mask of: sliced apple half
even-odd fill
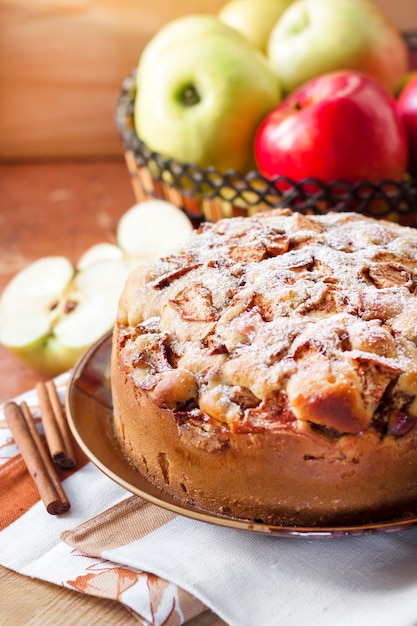
[[[78,272],[67,258],[56,256],[42,258],[28,266],[13,278],[2,293],[0,300],[0,342],[28,366],[46,375],[53,376],[73,367],[85,350],[111,328],[116,318],[118,301],[128,274],[128,269],[125,263],[119,260],[108,259],[95,262]]]
[[[98,261],[107,260],[123,260],[123,252],[120,247],[109,242],[101,242],[96,244],[95,244],[86,250],[80,257],[76,265],[77,269],[80,270],[84,269],[88,266]]]
[[[150,261],[165,256],[173,246],[190,234],[193,229],[191,221],[181,209],[164,200],[148,200],[135,205],[122,215],[118,223],[117,232],[117,242],[132,264],[145,261]]]

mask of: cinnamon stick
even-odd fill
[[[46,381],[47,390],[54,414],[60,430],[64,445],[65,458],[63,467],[72,467],[76,464],[74,448],[73,447],[70,430],[63,409],[55,384],[53,380]]]
[[[68,425],[63,412],[62,407],[54,382],[51,380],[45,383],[41,382],[36,384],[36,389],[38,396],[43,425],[50,454],[54,461],[62,467],[68,468],[75,466],[75,457]]]
[[[4,411],[6,420],[28,470],[35,484],[48,513],[56,516],[69,510],[70,504],[60,483],[54,467],[45,451],[42,451],[43,445],[39,435],[34,434],[36,427],[32,422],[33,418],[27,406],[22,409],[19,405],[12,401],[5,404]]]
[[[22,402],[20,406],[25,422],[51,480],[61,503],[62,512],[69,510],[70,504],[55,469],[54,465],[42,440],[36,427],[36,424],[32,414],[26,402]]]

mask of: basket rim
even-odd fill
[[[218,198],[222,201],[233,203],[236,197],[245,197],[245,203],[254,206],[258,205],[260,201],[268,208],[289,207],[305,210],[324,203],[336,211],[351,210],[349,204],[356,203],[360,211],[375,217],[375,211],[368,212],[367,203],[379,200],[386,203],[385,208],[379,207],[377,217],[384,217],[395,211],[403,215],[417,212],[417,179],[408,175],[401,181],[389,178],[378,181],[363,180],[352,183],[342,179],[336,179],[328,182],[312,177],[307,177],[297,181],[285,176],[279,175],[269,179],[254,169],[242,175],[232,169],[222,172],[212,166],[202,168],[194,163],[184,163],[150,149],[142,139],[137,136],[134,124],[134,101],[136,93],[136,66],[122,83],[116,103],[115,120],[125,151],[131,153],[138,168],[147,169],[150,177],[159,183],[179,189],[186,196],[193,197],[196,193],[203,199],[212,200]],[[229,196],[223,197],[222,192],[226,188]],[[417,32],[412,34],[417,45]],[[255,194],[254,199],[247,199],[251,194]],[[327,212],[327,209],[315,212]]]

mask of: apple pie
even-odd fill
[[[124,454],[152,484],[181,501],[221,515],[271,524],[305,526],[366,523],[415,514],[417,506],[417,230],[351,213],[307,216],[284,208],[251,216],[204,223],[166,257],[133,269],[122,294],[113,339],[111,368],[115,435]]]

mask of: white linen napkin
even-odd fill
[[[220,527],[174,515],[171,520],[156,529],[120,546],[105,548],[99,553],[102,557],[129,567],[140,568],[178,585],[200,600],[231,626],[252,626],[259,623],[265,626],[335,626],[367,626],[374,624],[381,626],[415,626],[417,622],[417,528],[395,533],[343,537],[338,539],[274,537]],[[94,539],[91,532],[78,543],[81,547],[90,546]]]

